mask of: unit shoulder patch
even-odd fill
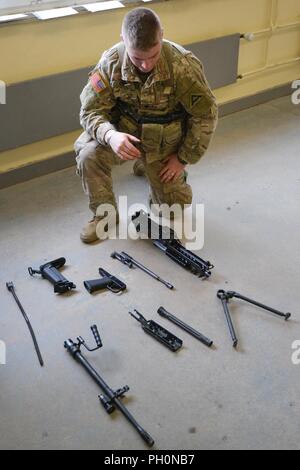
[[[107,87],[107,85],[104,79],[98,70],[90,75],[90,81],[92,85],[94,90],[96,93],[100,93],[106,89]]]

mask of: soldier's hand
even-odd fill
[[[165,165],[164,167],[159,174],[162,183],[164,183],[175,182],[182,174],[184,170],[185,166],[178,160],[177,155],[178,154],[172,154],[162,161]]]
[[[140,140],[132,135],[116,131],[112,133],[109,139],[109,144],[114,152],[120,159],[125,160],[133,160],[137,159],[141,157],[141,153],[132,143],[140,143]]]

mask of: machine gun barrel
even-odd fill
[[[114,392],[84,356],[80,349],[83,344],[88,349],[80,336],[78,339],[78,343],[74,343],[71,339],[65,341],[64,346],[74,359],[81,364],[90,376],[98,385],[104,393],[99,396],[100,401],[107,413],[110,414],[117,408],[133,426],[148,446],[151,447],[154,445],[154,439],[148,434],[146,430],[142,428],[129,411],[123,404],[119,398],[122,398],[129,389],[128,385]],[[93,335],[98,337],[98,349],[102,346],[102,342],[99,343],[99,334],[97,329],[94,325]]]

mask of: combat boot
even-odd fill
[[[142,177],[146,175],[144,163],[142,160],[136,160],[133,167],[133,171],[135,176]]]
[[[98,224],[103,218],[104,217],[98,216],[94,216],[82,230],[80,236],[81,241],[88,244],[96,241],[99,240],[96,229]],[[119,215],[120,214],[116,213],[116,223],[118,226],[119,222]],[[104,227],[104,231],[108,231],[108,224]]]

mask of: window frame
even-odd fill
[[[71,16],[100,14],[122,10],[122,8],[103,10],[104,11],[90,12],[80,5],[92,3],[104,3],[110,0],[56,0],[50,1],[46,0],[42,3],[38,3],[30,5],[25,5],[22,7],[17,7],[5,8],[0,6],[0,16],[8,16],[18,14],[23,14],[27,16],[20,19],[12,19],[0,22],[0,27],[24,23],[46,21],[53,21],[73,17]],[[67,7],[71,7],[79,14],[44,20],[42,20],[36,17],[32,12],[39,11],[44,11],[52,9],[66,8]],[[138,0],[118,0],[123,4],[125,8],[142,6],[147,7],[151,7],[152,4],[162,3],[171,0],[152,0],[148,1]]]

